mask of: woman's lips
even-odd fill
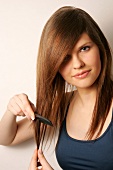
[[[83,71],[74,75],[73,77],[77,78],[78,79],[82,79],[86,77],[87,77],[87,76],[91,70],[86,70],[88,71]]]

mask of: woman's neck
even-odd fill
[[[91,107],[95,108],[94,107],[96,100],[97,89],[94,87],[91,88],[81,89],[77,89],[77,92],[76,90],[74,97],[75,95],[74,99],[75,97],[74,101],[75,99],[77,103],[78,103],[83,107],[89,107],[87,108]]]

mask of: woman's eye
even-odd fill
[[[90,46],[85,46],[80,49],[81,52],[88,51],[90,48]]]
[[[68,55],[64,58],[63,63],[67,63],[71,58],[71,55]]]

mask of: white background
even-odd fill
[[[40,0],[42,1],[36,0],[0,0],[0,119],[4,113],[8,103],[9,99],[14,95],[20,93],[26,93],[29,97],[31,101],[35,104],[35,77],[36,61],[39,41],[42,29],[47,20],[55,10],[62,6],[69,5],[75,6],[83,9],[87,11],[96,21],[100,26],[100,27],[106,36],[109,42],[112,49],[113,45],[113,0],[99,0],[101,1],[95,0]],[[28,166],[35,146],[34,140],[30,140],[19,145],[11,147],[7,146],[0,146],[0,170],[28,170]]]

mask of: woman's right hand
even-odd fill
[[[38,150],[35,150],[30,163],[29,168],[28,170],[39,170],[37,169],[44,170],[53,170],[53,169],[47,161],[42,151],[40,150],[36,151]],[[39,158],[39,162],[37,163],[37,161]],[[37,168],[37,164],[40,164],[38,166]]]
[[[31,124],[31,121],[26,120],[28,119],[31,120],[32,118],[32,121],[35,117],[34,113],[35,109],[35,107],[31,101],[29,100],[27,95],[25,94],[18,94],[11,98],[7,106],[6,112],[4,114],[0,122],[0,145],[14,145],[20,143],[29,139],[33,137],[34,133],[33,128],[29,128]],[[19,116],[26,116],[27,119],[22,119],[23,120],[16,121],[16,117]]]
[[[12,97],[9,102],[7,106],[7,111],[8,111],[15,115],[16,116],[26,116],[30,121],[30,119],[34,120],[35,119],[34,110],[35,112],[35,107],[33,103],[29,100],[27,95],[23,93],[21,94],[19,94]]]

